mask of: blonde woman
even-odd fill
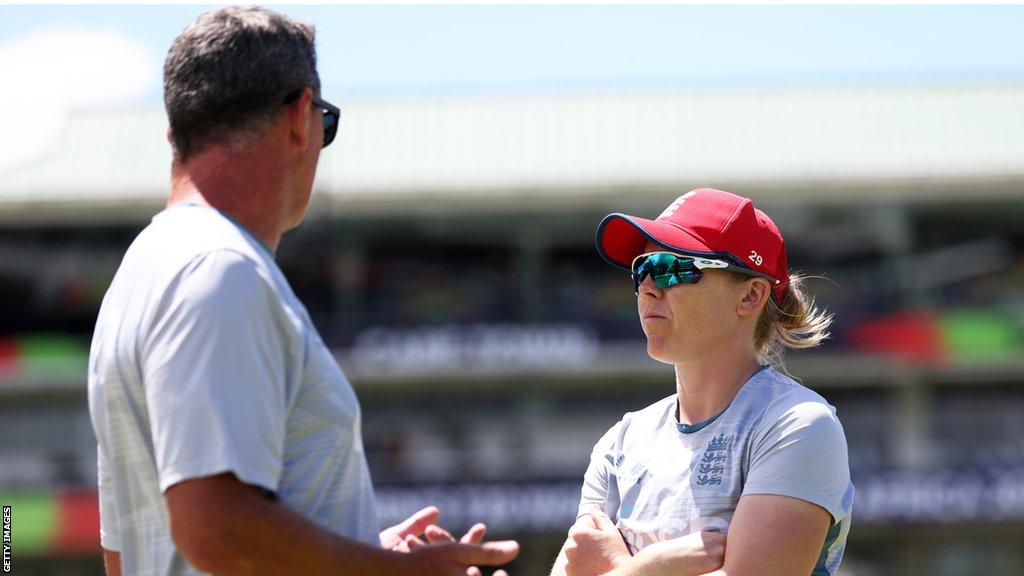
[[[698,189],[681,196],[654,220],[612,213],[601,222],[597,234],[597,250],[610,264],[630,271],[650,357],[675,367],[675,394],[642,410],[626,414],[596,444],[584,480],[578,517],[555,564],[552,576],[612,575],[821,576],[836,574],[849,529],[854,489],[850,480],[846,438],[833,406],[774,367],[784,349],[814,347],[826,338],[831,317],[816,308],[804,291],[799,275],[789,273],[783,237],[773,222],[748,199],[721,190]]]

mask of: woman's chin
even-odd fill
[[[661,339],[648,337],[648,341],[647,350],[650,357],[655,360],[667,364],[675,364],[673,357],[669,350]]]

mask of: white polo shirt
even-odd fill
[[[176,550],[170,537],[163,491],[178,482],[231,471],[243,482],[274,492],[282,504],[338,535],[379,546],[379,530],[374,493],[362,445],[360,407],[352,388],[264,244],[224,215],[209,207],[181,203],[157,215],[130,246],[102,304],[92,344],[88,372],[90,414],[97,439],[102,546],[120,552],[124,575],[154,576],[199,574]]]

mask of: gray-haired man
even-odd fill
[[[100,309],[89,363],[89,404],[98,444],[101,539],[109,574],[153,575],[222,574],[457,575],[480,574],[473,565],[504,564],[519,552],[516,542],[481,543],[484,527],[478,524],[459,542],[434,524],[440,512],[430,507],[379,534],[374,494],[362,446],[359,405],[352,390],[273,258],[283,232],[299,224],[307,207],[320,150],[334,139],[339,111],[320,99],[312,28],[261,8],[227,8],[202,15],[174,41],[165,63],[165,99],[174,154],[171,191],[166,210],[157,215],[128,250]]]

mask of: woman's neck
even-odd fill
[[[678,418],[681,423],[692,424],[706,420],[723,411],[732,401],[741,388],[761,367],[752,353],[738,356],[725,354],[713,357],[704,357],[699,360],[680,363],[675,365],[675,370],[678,399]]]

